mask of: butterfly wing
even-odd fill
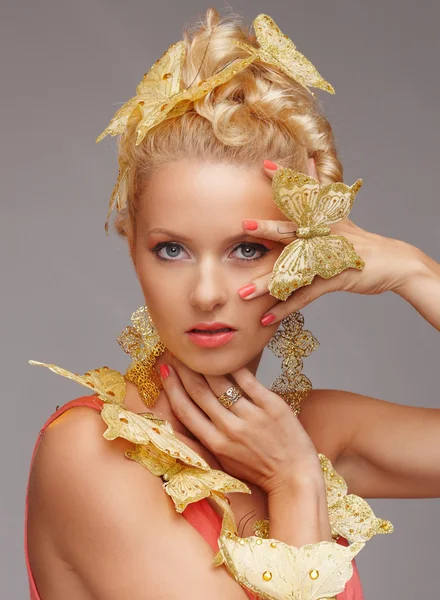
[[[146,468],[155,476],[162,476],[177,463],[176,459],[158,449],[152,444],[147,445],[136,445],[136,449],[134,451],[130,450],[125,452],[126,457],[137,462],[142,466]]]
[[[271,538],[265,539],[254,536],[240,538],[235,535],[220,535],[219,542],[220,552],[227,568],[236,580],[263,600],[320,600],[334,596],[342,591],[353,573],[352,560],[363,547],[363,543],[354,544],[348,547],[326,541],[311,545],[305,545],[298,549]],[[308,574],[314,569],[319,572],[318,579],[312,579]]]
[[[332,183],[321,187],[317,196],[311,201],[310,211],[313,219],[313,223],[329,225],[339,222],[348,216],[352,208],[356,195],[363,183],[359,178],[351,187],[341,182]]]
[[[104,131],[98,137],[95,142],[99,142],[108,135],[116,136],[123,133],[133,112],[139,109],[139,116],[141,120],[152,111],[160,111],[163,104],[180,89],[181,69],[185,55],[185,43],[181,41],[169,47],[165,53],[150,69],[136,88],[136,95],[119,108]]]
[[[186,111],[191,103],[202,98],[210,92],[216,87],[225,83],[255,60],[254,56],[234,62],[207,79],[192,87],[176,92],[173,96],[158,104],[149,108],[149,110],[143,110],[143,116],[137,126],[137,134],[136,145],[140,144],[149,130],[160,122],[166,118],[170,118],[178,116]]]
[[[127,177],[129,169],[129,166],[127,162],[121,159],[119,166],[118,176],[109,201],[108,211],[105,223],[105,230],[108,234],[108,224],[115,205],[117,207],[117,211],[119,212],[126,207],[127,189]]]
[[[313,248],[309,240],[301,239],[296,239],[287,246],[276,260],[268,286],[271,295],[281,300],[285,300],[295,289],[311,283],[315,274],[311,271],[315,263],[313,255]]]
[[[136,88],[137,95],[155,101],[160,97],[164,99],[170,98],[180,90],[181,76],[182,68],[186,52],[185,43],[181,41],[170,46],[169,48],[159,60],[155,62]]]
[[[390,522],[376,517],[368,503],[360,497],[353,494],[347,495],[348,488],[344,478],[334,469],[330,460],[324,454],[318,454],[323,472],[326,490],[326,497],[333,536],[341,536],[350,542],[365,542],[375,535],[392,533],[394,528]]]
[[[87,372],[81,376],[66,370],[54,364],[49,364],[31,360],[28,362],[33,365],[43,366],[48,368],[55,373],[70,379],[90,389],[96,393],[100,399],[107,403],[118,405],[123,403],[125,396],[125,381],[122,375],[117,371],[110,369],[106,366]]]
[[[334,95],[334,89],[319,73],[312,63],[302,54],[297,50],[290,38],[281,31],[272,18],[265,14],[261,14],[256,17],[253,24],[256,35],[260,48],[257,50],[253,47],[243,42],[237,41],[236,44],[241,48],[260,58],[264,62],[276,65],[280,70],[292,78],[310,92],[309,87],[319,88]]]
[[[274,202],[287,218],[300,227],[306,227],[311,225],[311,208],[315,203],[320,189],[318,181],[311,177],[287,168],[281,168],[276,171],[272,180],[272,189]],[[319,221],[313,220],[314,223],[320,225]]]
[[[322,226],[336,223],[347,217],[353,205],[355,197],[362,185],[362,180],[358,180],[351,186],[338,182],[325,185],[321,187],[315,179],[287,168],[277,169],[272,181],[274,201],[282,212],[301,227]]]
[[[130,411],[121,406],[105,405],[102,410],[101,415],[108,426],[108,428],[104,434],[105,438],[110,440],[120,437],[137,444],[147,444],[151,442],[160,450],[172,457],[178,459],[187,464],[208,470],[210,468],[207,462],[194,451],[178,439],[173,432],[170,424],[157,418],[149,413],[142,415],[137,414]]]
[[[390,521],[384,520],[375,516],[374,512],[366,501],[362,498],[354,494],[350,494],[338,500],[329,510],[329,518],[333,536],[340,535],[346,539],[349,543],[356,542],[365,542],[372,538],[375,534],[389,534],[393,532],[394,528]]]
[[[353,244],[341,236],[333,235],[319,236],[308,239],[296,239],[285,248],[275,263],[269,285],[270,294],[279,299],[284,300],[296,289],[311,283],[316,274],[328,280],[348,268],[362,269],[365,264],[355,251]]]
[[[247,493],[252,493],[247,485],[224,472],[212,469],[208,471],[203,471],[199,469],[189,468],[185,468],[171,477],[170,481],[164,485],[167,492],[172,498],[178,508],[178,512],[182,512],[188,504],[210,496],[213,490],[222,493],[236,492]]]

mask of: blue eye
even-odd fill
[[[161,242],[151,249],[151,253],[152,252],[157,255],[158,258],[162,260],[169,261],[182,260],[179,258],[180,252],[183,248],[181,245],[173,242]],[[164,249],[164,253],[160,252]]]
[[[242,243],[234,248],[234,252],[238,250],[238,249],[242,249],[242,257],[238,257],[238,260],[245,261],[250,262],[248,261],[257,260],[264,257],[270,250],[265,246],[261,244],[253,243]]]
[[[181,244],[174,242],[161,242],[150,250],[159,260],[171,262],[172,261],[176,262],[177,261],[183,260],[182,251],[186,252],[184,248]],[[254,243],[242,243],[233,248],[232,254],[239,250],[240,250],[243,256],[236,256],[237,261],[246,262],[257,260],[263,257],[271,250],[262,244]]]

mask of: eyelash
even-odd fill
[[[241,247],[249,247],[254,248],[262,252],[261,256],[250,258],[237,258],[241,262],[251,262],[259,260],[265,256],[271,250],[265,246],[261,244],[255,243],[239,243],[233,250],[233,252]],[[178,262],[184,259],[165,258],[159,255],[159,251],[163,248],[169,246],[173,246],[183,248],[181,244],[173,242],[161,242],[149,250],[160,260],[166,262]]]

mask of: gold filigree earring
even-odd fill
[[[152,321],[148,308],[144,305],[134,312],[131,318],[132,326],[127,326],[118,337],[117,341],[124,351],[131,356],[132,360],[124,376],[127,380],[136,385],[145,405],[149,408],[154,406],[159,396],[162,386],[160,376],[154,368],[155,360],[167,349],[161,341]]]
[[[308,356],[319,346],[319,342],[310,331],[303,329],[304,323],[304,316],[297,311],[284,318],[281,322],[282,329],[278,329],[266,346],[278,357],[283,358],[282,365],[282,373],[273,382],[270,389],[282,397],[290,407],[297,417],[301,410],[301,403],[313,386],[308,377],[301,373],[303,366],[302,358]]]

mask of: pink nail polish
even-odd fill
[[[169,367],[165,364],[161,364],[163,365],[160,365],[159,369],[162,379],[166,379],[166,377],[168,377],[170,370],[169,372]]]
[[[276,164],[269,160],[264,160],[264,167],[270,170],[277,170],[278,168],[278,166]]]
[[[252,294],[256,289],[256,285],[254,284],[249,284],[245,286],[238,290],[238,292],[242,299]]]
[[[257,230],[258,228],[258,224],[256,221],[252,220],[244,220],[243,223],[243,227],[248,230]]]
[[[266,326],[274,322],[275,320],[275,316],[271,313],[269,313],[267,314],[261,318],[261,323],[265,326]]]

